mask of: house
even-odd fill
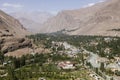
[[[120,66],[116,63],[112,63],[110,64],[105,68],[108,68],[112,70],[113,72],[118,71],[120,71]]]
[[[104,52],[109,54],[111,52],[111,48],[106,48],[104,51]]]
[[[120,67],[120,61],[119,61],[117,63]]]
[[[115,61],[118,61],[116,62],[120,61],[120,57],[114,57]]]
[[[8,64],[7,62],[4,62],[3,65],[4,66]]]
[[[106,42],[108,42],[112,41],[112,38],[106,37],[108,38],[104,38],[105,43]]]
[[[65,62],[60,62],[58,63],[58,67],[62,69],[75,69],[75,67],[73,63],[69,61],[63,61]]]
[[[101,63],[104,63],[104,67],[108,66],[106,65],[109,64],[109,60],[106,58],[98,57],[96,61],[100,68]]]
[[[103,58],[99,57],[98,59],[97,57],[97,62],[100,63],[108,63],[110,61],[106,58]]]

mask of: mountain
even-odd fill
[[[42,24],[47,21],[47,20],[53,16],[53,15],[47,12],[40,12],[37,11],[33,12],[17,12],[11,13],[9,14],[17,19],[22,23],[24,27],[28,29],[29,31],[34,32],[35,32],[35,33],[39,31],[39,28],[41,28],[41,24]]]
[[[62,11],[55,16],[56,17],[51,18],[43,24],[42,23],[43,28],[41,29],[40,30],[41,33],[51,33],[60,31],[67,34],[74,35],[95,35],[112,36],[120,36],[120,14],[119,16],[120,12],[120,0],[107,0],[104,2],[98,3],[94,5],[89,7],[85,7],[80,9],[74,10],[68,10]]]
[[[25,39],[25,35],[29,34],[29,32],[22,26],[24,25],[21,25],[19,21],[8,15],[2,11],[0,9],[0,52],[2,52],[6,55],[7,53],[12,52],[16,54],[18,54],[16,51],[16,53],[13,51],[19,50],[24,52],[25,53],[23,49],[28,49],[32,47],[32,43],[31,40],[30,40],[26,38]],[[21,54],[20,52],[19,55]]]
[[[8,35],[9,37],[9,35],[18,37],[22,37],[29,33],[23,26],[24,25],[21,25],[19,21],[8,15],[2,11],[0,11],[0,36],[6,35],[7,36]]]

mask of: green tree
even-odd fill
[[[104,63],[101,63],[100,65],[100,69],[102,72],[106,70],[105,69]]]
[[[15,75],[14,69],[12,67],[8,67],[8,76],[9,80],[18,80],[16,76]]]
[[[2,51],[0,51],[0,60],[2,64],[4,61],[4,55]]]

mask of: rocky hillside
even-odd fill
[[[120,0],[107,0],[107,1],[100,3],[98,3],[93,6],[79,9],[75,10],[69,10],[63,11],[59,13],[58,14],[58,15],[50,19],[45,23],[42,25],[43,27],[40,31],[40,32],[45,33],[50,33],[60,31],[68,34],[75,35],[95,35],[112,36],[120,36]]]
[[[21,25],[19,21],[8,15],[2,11],[0,11],[0,36],[9,36],[22,37],[29,33],[23,26],[24,25]]]
[[[22,49],[28,47],[26,48],[30,48],[32,47],[32,43],[31,40],[30,40],[26,38],[25,39],[25,34],[26,36],[29,32],[19,23],[19,21],[8,15],[2,11],[0,11],[0,51],[4,53],[5,54],[7,54],[9,52],[13,52],[19,49]]]

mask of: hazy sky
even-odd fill
[[[7,12],[11,12],[18,11],[16,12],[21,11],[43,11],[55,13],[62,10],[77,9],[78,9],[85,6],[89,6],[93,5],[93,4],[104,0],[0,0],[0,9],[1,9]]]

